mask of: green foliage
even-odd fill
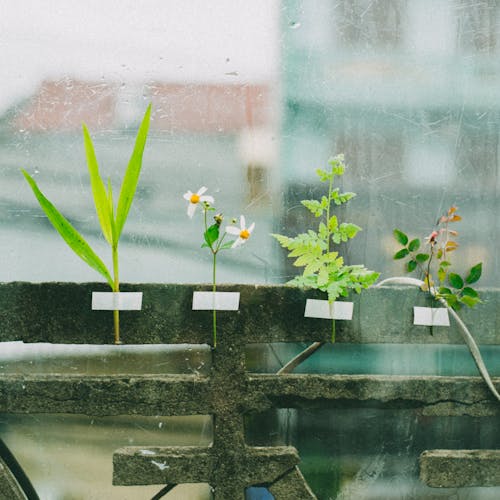
[[[106,186],[100,174],[93,143],[86,125],[82,125],[85,150],[93,198],[96,211],[103,235],[112,250],[113,276],[103,262],[95,253],[83,237],[43,194],[34,179],[23,169],[22,172],[45,214],[56,230],[76,255],[104,277],[114,293],[119,291],[118,259],[118,243],[134,197],[142,165],[142,159],[150,122],[151,106],[149,104],[138,131],[134,148],[123,179],[116,212],[114,208],[112,185],[109,179]],[[119,312],[114,310],[115,338],[115,343],[120,343],[119,324]]]
[[[134,149],[123,180],[116,218],[114,213],[112,187],[109,180],[107,190],[100,175],[93,144],[87,127],[83,124],[83,136],[92,191],[96,211],[104,237],[114,251],[117,251],[119,238],[134,196],[142,164],[142,156],[148,131],[151,109],[151,105],[149,105],[138,132]],[[104,277],[112,289],[117,288],[118,278],[115,272],[115,279],[111,279],[111,274],[100,258],[96,255],[84,238],[42,193],[34,180],[26,171],[22,170],[23,175],[29,184],[41,207],[54,227],[71,249],[85,262]]]
[[[31,187],[40,205],[51,223],[71,249],[85,262],[104,277],[111,287],[113,287],[113,281],[109,272],[102,260],[97,256],[82,236],[42,193],[33,179],[25,170],[22,170],[23,175]]]
[[[290,237],[278,234],[273,234],[281,246],[289,250],[288,257],[295,259],[292,265],[304,268],[301,275],[295,277],[288,283],[301,287],[318,289],[327,293],[329,301],[334,301],[340,296],[347,296],[350,290],[360,293],[364,289],[372,285],[380,274],[369,270],[361,265],[346,266],[338,252],[332,250],[332,245],[336,245],[353,239],[362,228],[352,223],[339,223],[337,217],[331,214],[332,205],[341,205],[346,203],[356,195],[350,192],[341,193],[339,188],[333,188],[335,178],[344,174],[345,168],[343,154],[329,159],[330,170],[317,169],[316,172],[321,182],[329,182],[327,195],[318,200],[303,200],[302,204],[316,217],[321,219],[318,225],[317,231],[311,229],[294,237]]]
[[[457,311],[464,305],[472,307],[481,302],[478,292],[470,286],[480,279],[482,272],[482,263],[478,263],[470,269],[465,278],[456,273],[451,271],[452,265],[447,256],[458,248],[458,243],[453,239],[458,235],[457,231],[450,229],[450,224],[461,220],[456,207],[452,206],[440,219],[435,230],[426,238],[427,246],[427,252],[416,253],[420,248],[421,244],[419,239],[409,240],[408,236],[398,228],[393,231],[394,236],[398,243],[403,246],[392,256],[396,260],[409,258],[405,266],[406,272],[413,272],[418,270],[424,282],[423,290],[428,291],[433,290],[436,297],[445,299],[447,304]],[[438,280],[434,283],[434,275]]]

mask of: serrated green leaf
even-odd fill
[[[482,272],[482,263],[478,263],[478,264],[472,267],[466,279],[466,283],[471,284],[475,283],[476,282],[480,279]]]
[[[271,236],[275,238],[280,244],[281,246],[285,248],[289,248],[290,245],[293,241],[293,239],[289,237],[283,235],[272,233]]]
[[[318,235],[321,239],[326,240],[328,236],[328,231],[326,225],[322,222],[321,222],[318,227]]]
[[[414,252],[418,250],[420,246],[420,240],[418,239],[412,239],[408,245],[408,249],[412,252]]]
[[[322,261],[316,260],[310,263],[304,268],[303,273],[304,276],[311,275],[315,273],[323,267]]]
[[[330,231],[331,232],[336,231],[338,227],[338,220],[336,216],[334,215],[332,216],[331,216],[329,221],[328,222],[328,227]]]
[[[320,168],[316,169],[316,173],[320,179],[321,182],[324,182],[330,179],[330,173],[322,169],[318,169]]]
[[[412,272],[416,269],[417,265],[417,262],[414,260],[410,260],[407,264],[407,270],[408,272]]]
[[[354,238],[357,234],[358,232],[362,230],[361,227],[357,226],[356,224],[348,223],[342,223],[339,228],[343,235],[345,235],[346,239],[350,239]]]
[[[320,202],[316,200],[302,200],[301,203],[303,205],[316,217],[320,217],[323,213],[323,208]]]
[[[103,235],[109,244],[113,246],[113,238],[111,228],[112,223],[109,208],[109,201],[104,183],[100,175],[98,165],[92,140],[85,123],[82,126],[87,163],[90,179],[92,192],[96,211]]]
[[[461,276],[455,273],[450,273],[448,276],[448,280],[452,286],[452,287],[456,289],[460,289],[464,286],[464,282]]]
[[[327,284],[328,283],[329,275],[328,271],[326,267],[322,266],[319,271],[317,279],[317,282],[318,286],[323,286]]]
[[[302,255],[293,262],[293,265],[297,267],[303,267],[315,261],[316,257],[312,255],[308,254],[303,254],[305,255]]]
[[[394,229],[393,234],[397,241],[402,245],[406,246],[408,242],[408,236],[404,233],[398,229]]]
[[[204,233],[204,239],[208,246],[212,247],[213,243],[214,243],[218,240],[220,232],[220,226],[216,223],[212,225],[208,227],[208,228]]]
[[[415,260],[420,263],[424,263],[425,262],[430,258],[429,254],[420,253],[415,256]]]
[[[395,253],[392,259],[397,260],[402,259],[409,255],[409,250],[406,248],[404,248]]]
[[[98,257],[85,240],[80,234],[43,194],[38,187],[36,183],[26,171],[22,170],[24,176],[31,188],[41,207],[56,230],[72,250],[85,262],[105,278],[112,289],[113,287],[113,281],[110,274],[102,260]]]
[[[122,184],[120,192],[116,214],[116,226],[117,236],[120,237],[122,230],[127,218],[135,193],[142,165],[143,154],[149,128],[151,111],[151,103],[147,109],[137,134],[135,144]]]
[[[341,203],[346,203],[350,200],[356,196],[356,193],[350,192],[347,192],[339,194],[338,198]]]

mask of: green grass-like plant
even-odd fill
[[[335,178],[344,175],[345,170],[344,155],[339,155],[328,160],[329,170],[317,169],[316,172],[321,182],[328,183],[328,192],[318,200],[302,200],[302,204],[316,217],[320,219],[317,231],[311,229],[294,237],[290,237],[277,234],[272,235],[281,245],[289,251],[288,257],[296,259],[292,265],[304,268],[302,274],[292,279],[288,283],[296,286],[321,290],[327,294],[330,304],[341,296],[346,297],[351,289],[358,293],[372,285],[377,280],[379,273],[367,269],[362,265],[345,265],[343,257],[333,247],[354,238],[362,228],[354,224],[345,222],[339,223],[337,216],[332,213],[333,205],[338,206],[345,204],[354,197],[356,193],[348,192],[342,193],[338,187],[334,187]],[[332,326],[332,341],[335,340],[334,320]]]
[[[50,222],[68,245],[81,259],[105,278],[113,292],[119,292],[119,270],[118,247],[120,237],[128,215],[135,193],[142,165],[143,154],[149,127],[151,111],[151,105],[149,105],[138,131],[133,151],[129,161],[121,187],[116,210],[114,203],[111,183],[108,178],[107,188],[101,177],[91,137],[85,124],[82,125],[87,162],[90,178],[93,197],[96,211],[104,237],[110,246],[112,254],[113,275],[108,269],[101,259],[92,249],[85,239],[42,193],[34,179],[22,168],[22,173],[32,189],[35,196]],[[114,344],[120,344],[120,334],[119,311],[114,310]]]

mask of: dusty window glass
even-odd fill
[[[270,233],[297,234],[309,223],[299,202],[321,192],[314,173],[332,155],[344,152],[348,168],[342,187],[358,195],[340,214],[363,228],[355,240],[340,249],[348,263],[362,263],[388,277],[401,274],[402,266],[391,258],[397,246],[391,232],[398,226],[421,238],[429,233],[439,216],[454,203],[460,208],[461,270],[481,260],[484,268],[481,286],[496,286],[499,272],[496,255],[498,234],[499,56],[500,9],[496,1],[442,0],[316,0],[219,0],[216,5],[201,0],[132,2],[90,1],[82,5],[55,0],[43,2],[24,0],[3,5],[0,20],[0,45],[2,49],[0,108],[0,281],[96,281],[101,279],[66,247],[42,213],[19,170],[25,168],[55,204],[84,235],[107,263],[111,259],[93,207],[81,130],[82,120],[90,129],[103,175],[120,184],[139,121],[150,101],[154,110],[138,191],[120,243],[122,282],[198,283],[211,281],[210,256],[202,250],[201,221],[188,219],[183,193],[206,185],[228,217],[244,215],[257,225],[251,243],[220,257],[219,282],[248,283],[283,283],[298,273]],[[431,491],[416,486],[415,458],[426,439],[420,428],[428,424],[433,436],[452,428],[442,439],[443,446],[467,438],[472,446],[494,446],[499,422],[472,420],[468,430],[456,419],[416,422],[413,414],[380,410],[315,412],[280,410],[254,435],[249,423],[250,441],[268,445],[273,435],[300,448],[306,476],[320,498],[371,498],[372,484],[383,497],[392,483],[401,495],[431,499]],[[102,457],[112,446],[141,441],[205,445],[210,439],[211,423],[208,417],[184,421],[151,419],[113,422],[97,419],[31,416],[21,419],[1,415],[2,437],[35,473],[45,498],[88,498],[87,485],[73,482],[88,455]],[[334,346],[326,349],[304,368],[309,372],[458,375],[475,373],[466,349],[430,346]],[[105,352],[74,355],[66,350],[31,350],[13,346],[2,348],[1,373],[58,371],[80,373],[117,372],[140,357],[151,372],[208,373],[208,353],[200,349],[187,355],[168,347],[154,352],[144,349],[117,357]],[[37,470],[37,457],[61,454],[55,436],[40,442],[33,429],[58,425],[75,435],[92,428],[102,445],[80,451],[83,458],[60,471],[51,457]],[[249,365],[255,371],[275,371],[287,356],[295,354],[302,346],[278,346],[250,352]],[[389,439],[350,445],[351,424],[357,418]],[[484,353],[493,375],[500,374],[497,347],[487,347]],[[181,494],[210,498],[207,487]],[[67,493],[61,485],[61,475],[70,478]],[[125,489],[116,498],[137,498]],[[329,444],[318,452],[317,442]],[[393,455],[404,457],[398,466]]]

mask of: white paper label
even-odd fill
[[[335,301],[330,304],[327,300],[307,299],[304,316],[307,317],[342,320],[351,320],[353,313],[353,302]]]
[[[142,306],[142,292],[92,292],[92,310],[141,310]]]
[[[448,311],[446,308],[438,308],[420,307],[414,306],[414,325],[433,326],[450,326]]]
[[[240,292],[193,292],[193,301],[192,310],[231,310],[233,311],[238,310],[239,306]]]

